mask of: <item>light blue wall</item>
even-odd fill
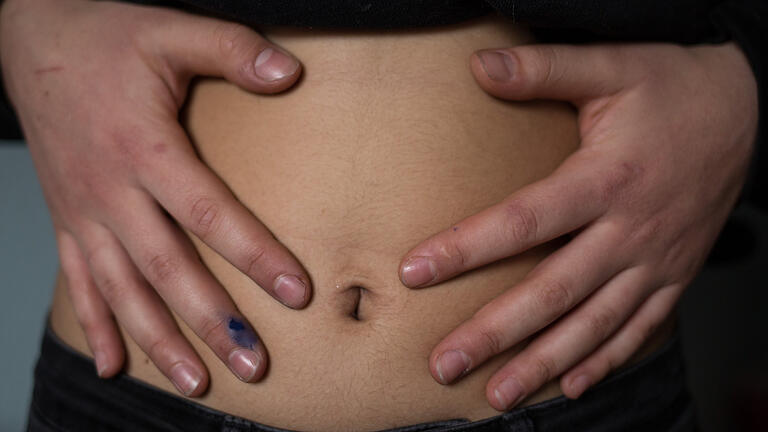
[[[45,315],[49,303],[58,263],[54,236],[47,209],[26,146],[0,144],[0,351],[0,431],[21,431],[24,427],[28,402],[31,394],[32,371],[36,358]]]

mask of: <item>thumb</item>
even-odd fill
[[[157,31],[151,39],[152,46],[151,50],[179,77],[190,78],[196,75],[221,77],[249,91],[257,93],[274,93],[282,91],[292,86],[300,75],[301,65],[295,57],[268,41],[252,29],[244,25],[215,19],[184,14],[180,14],[166,21],[165,28]]]
[[[479,50],[471,56],[471,69],[480,86],[487,92],[500,98],[514,100],[549,99],[569,101],[579,105],[592,99],[613,94],[621,90],[625,82],[625,69],[617,48],[605,45],[582,46],[566,45],[542,45],[519,46],[512,48]]]

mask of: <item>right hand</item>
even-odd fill
[[[165,212],[285,305],[299,309],[308,303],[311,289],[308,275],[290,252],[235,198],[222,181],[199,160],[177,118],[193,75],[220,76],[253,93],[277,93],[295,84],[301,69],[298,61],[245,26],[168,9],[82,0],[6,0],[0,11],[0,56],[7,91],[18,114],[51,214],[70,297],[101,376],[109,377],[121,370],[126,354],[115,320],[185,396],[200,396],[209,383],[206,367],[180,331],[168,308],[174,311],[244,382],[256,381],[265,373],[267,352],[230,297],[200,261],[189,239]]]

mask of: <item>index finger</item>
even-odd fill
[[[266,291],[287,306],[297,309],[305,306],[310,297],[311,290],[310,279],[299,262],[245,206],[237,200],[226,186],[191,150],[191,146],[180,126],[176,126],[171,142],[161,144],[162,150],[140,157],[143,167],[141,175],[142,184],[175,219]]]
[[[595,161],[589,149],[582,149],[572,155],[549,177],[524,187],[499,203],[465,219],[425,240],[406,254],[400,266],[400,277],[403,284],[412,288],[429,286],[475,268],[521,252],[584,226],[605,212],[611,199],[637,176],[638,170],[625,161],[607,164]]]

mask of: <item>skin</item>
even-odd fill
[[[533,342],[489,379],[486,396],[494,409],[507,410],[546,382],[559,376],[564,394],[574,398],[627,360],[670,312],[684,288],[696,274],[739,193],[752,150],[757,120],[756,84],[745,58],[735,45],[684,47],[665,44],[599,46],[530,46],[496,50],[510,55],[511,75],[476,54],[469,61],[480,88],[492,95],[509,100],[550,99],[570,101],[579,111],[582,147],[550,177],[528,186],[489,209],[461,221],[414,247],[403,259],[400,274],[403,283],[414,288],[427,287],[565,234],[573,239],[540,264],[521,282],[483,308],[434,348],[428,367],[440,383],[455,382],[456,373],[437,359],[450,350],[470,364],[457,370],[466,374],[506,348],[539,331]],[[284,78],[266,83],[253,75],[251,65],[267,42],[244,27],[162,9],[74,0],[9,0],[4,3],[0,24],[0,51],[6,84],[19,113],[52,214],[70,294],[102,377],[119,371],[124,353],[113,319],[119,320],[165,375],[173,379],[172,367],[184,363],[201,376],[192,392],[176,383],[184,395],[199,396],[207,384],[204,366],[172,323],[167,307],[179,314],[226,361],[239,348],[227,334],[230,319],[242,320],[226,294],[201,265],[160,208],[268,290],[281,274],[296,274],[307,287],[292,305],[300,308],[309,299],[310,284],[300,266],[197,160],[175,118],[192,75],[220,75],[250,91],[270,94],[288,88],[297,79],[301,67],[289,68]],[[266,354],[258,343],[260,364],[246,381],[258,380],[265,366]],[[426,278],[414,263],[412,257],[430,258]],[[38,34],[42,24],[56,31]]]
[[[124,363],[124,347],[114,320],[118,320],[159,369],[187,396],[201,395],[209,383],[206,367],[177,327],[170,310],[180,316],[243,381],[258,381],[267,367],[267,352],[260,342],[240,347],[227,328],[233,318],[243,323],[243,331],[255,334],[225,291],[203,265],[181,228],[193,233],[285,305],[299,309],[308,302],[311,288],[308,276],[300,264],[197,157],[176,117],[194,75],[220,76],[249,91],[267,94],[280,92],[293,85],[302,71],[298,61],[244,26],[170,10],[114,3],[76,0],[11,0],[4,2],[0,19],[0,49],[5,85],[18,114],[51,213],[63,269],[77,316],[86,334],[100,377],[116,375]],[[299,278],[293,293],[278,285],[292,277]]]
[[[478,84],[491,95],[510,100],[553,99],[571,102],[578,110],[581,145],[553,174],[512,194],[499,203],[461,221],[415,246],[403,259],[400,269],[402,282],[413,289],[431,286],[474,268],[508,257],[559,236],[569,236],[571,241],[537,265],[522,281],[492,301],[444,338],[431,352],[429,366],[434,379],[444,384],[452,383],[503,350],[540,331],[530,344],[489,378],[485,397],[497,410],[508,410],[546,382],[559,377],[563,393],[573,399],[624,363],[667,317],[686,286],[698,272],[739,195],[753,149],[757,124],[757,95],[755,79],[745,57],[734,43],[688,47],[666,44],[570,46],[530,46],[480,51],[471,57],[471,67]]]

